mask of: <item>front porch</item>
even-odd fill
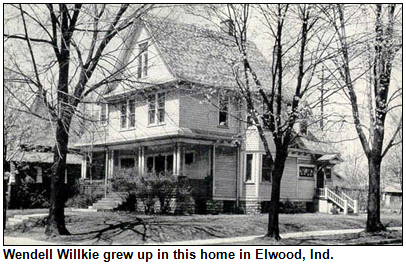
[[[111,145],[88,148],[82,162],[82,170],[81,181],[89,189],[99,193],[103,189],[102,197],[107,197],[112,191],[111,182],[126,170],[134,170],[136,175],[140,176],[146,173],[169,174],[182,177],[186,177],[191,187],[197,211],[204,213],[215,204],[220,213],[223,208],[229,206],[223,203],[219,204],[210,201],[231,201],[236,202],[237,186],[237,161],[238,147],[233,145],[231,141],[219,140],[201,140],[181,138],[139,142],[135,143],[129,143],[125,145]]]

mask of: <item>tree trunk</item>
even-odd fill
[[[368,211],[366,231],[369,232],[375,232],[384,230],[384,226],[382,224],[380,220],[380,176],[381,158],[380,154],[376,154],[372,153],[370,158],[368,159],[369,173],[369,185],[368,202],[368,206],[367,211]]]
[[[283,152],[277,151],[275,159],[274,169],[272,172],[272,184],[271,197],[269,213],[268,228],[267,234],[264,236],[279,240],[281,239],[279,229],[279,215],[280,193],[281,181],[284,170],[285,163],[287,155]]]
[[[68,134],[69,136],[68,126],[65,127],[63,121],[59,120],[56,125],[56,143],[54,153],[54,164],[52,168],[51,184],[50,189],[50,202],[48,222],[45,233],[47,236],[66,235],[70,234],[65,225],[65,214],[64,212],[65,202],[67,198],[67,194],[66,187],[64,187],[67,154],[68,152]]]

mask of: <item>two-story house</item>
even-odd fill
[[[85,134],[76,146],[88,153],[92,153],[92,179],[100,179],[106,183],[115,176],[115,171],[124,168],[136,168],[140,174],[147,172],[171,172],[176,175],[185,176],[196,185],[200,185],[200,195],[195,197],[198,211],[226,211],[238,205],[248,212],[259,210],[258,205],[270,199],[271,187],[270,166],[263,162],[265,154],[262,143],[255,128],[249,125],[243,101],[238,95],[235,76],[238,72],[238,57],[231,37],[225,32],[203,29],[196,26],[169,21],[160,23],[154,22],[141,22],[133,26],[125,41],[125,47],[118,59],[118,66],[126,65],[129,69],[133,69],[138,82],[134,83],[122,82],[108,88],[99,105],[100,122],[96,130]],[[332,167],[339,159],[338,154],[318,147],[317,142],[308,137],[298,137],[292,145],[286,164],[285,171],[282,181],[281,198],[285,200],[313,203],[316,188],[322,188],[327,183],[331,182]],[[248,44],[249,53],[253,60],[253,67],[265,86],[270,83],[269,64],[253,43]],[[83,161],[82,179],[89,178],[89,158]],[[269,143],[273,144],[269,133]]]

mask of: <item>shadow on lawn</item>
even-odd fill
[[[145,222],[140,218],[135,218],[135,221],[120,222],[116,222],[113,224],[109,224],[107,219],[102,223],[108,226],[104,228],[86,232],[78,233],[72,233],[71,236],[79,236],[83,240],[96,240],[92,243],[100,243],[105,244],[103,243],[111,244],[114,242],[116,237],[126,232],[130,231],[141,237],[142,241],[146,242],[147,234],[147,226]]]

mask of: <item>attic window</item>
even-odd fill
[[[106,103],[102,103],[101,105],[100,118],[100,124],[102,125],[106,125],[107,123],[107,111],[108,105]]]
[[[137,77],[139,78],[146,77],[148,74],[148,43],[146,42],[139,45],[138,65],[137,72]]]
[[[229,97],[225,95],[220,95],[219,98],[219,126],[224,127],[228,127],[228,121],[229,103]]]

